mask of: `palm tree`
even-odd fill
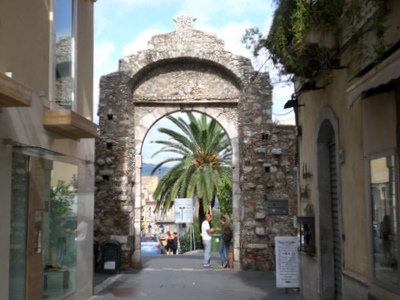
[[[203,220],[206,212],[211,212],[215,202],[215,198],[219,182],[223,179],[228,180],[232,178],[231,161],[231,149],[230,142],[226,134],[220,125],[212,118],[210,122],[204,114],[197,120],[191,112],[187,112],[187,116],[190,122],[188,123],[180,117],[176,118],[172,116],[166,117],[172,122],[182,131],[178,132],[167,128],[158,128],[159,132],[168,135],[171,139],[154,141],[156,143],[164,145],[160,150],[153,154],[153,157],[160,153],[170,152],[176,155],[161,162],[151,171],[152,176],[162,165],[172,162],[177,163],[165,173],[161,179],[153,195],[157,202],[156,207],[156,211],[161,211],[164,215],[173,204],[175,198],[190,198],[195,196],[198,206],[199,221]]]

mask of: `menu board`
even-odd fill
[[[276,267],[276,283],[278,288],[300,288],[299,279],[299,272],[298,249],[298,244],[299,242],[297,237],[289,236],[279,236],[275,238],[275,245]]]

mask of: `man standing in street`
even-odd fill
[[[204,246],[204,256],[203,267],[207,268],[211,267],[210,258],[211,260],[211,234],[215,232],[221,230],[218,228],[210,228],[211,215],[210,214],[206,214],[205,218],[206,218],[202,223],[201,229],[203,246]]]
[[[220,219],[220,223],[222,226],[222,230],[221,228],[222,234],[222,242],[219,251],[221,262],[220,268],[224,269],[225,268],[227,267],[228,263],[228,254],[229,246],[230,246],[233,235],[232,230],[228,224],[226,224],[226,220],[225,217],[221,216]]]

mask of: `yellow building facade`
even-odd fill
[[[299,170],[298,183],[300,255],[301,290],[305,299],[400,299],[399,195],[399,159],[400,47],[400,34],[399,25],[400,3],[396,1],[350,1],[344,1],[343,11],[338,21],[335,46],[329,47],[326,42],[328,31],[305,46],[313,53],[326,54],[330,60],[324,64],[304,65],[317,57],[304,57],[302,67],[308,67],[310,72],[295,78],[296,92],[286,106],[295,109],[298,132]],[[310,14],[321,15],[324,5],[310,6]],[[385,45],[380,57],[376,59],[378,53],[376,45]],[[311,25],[310,31],[324,27],[324,23]],[[382,32],[375,30],[381,28]]]

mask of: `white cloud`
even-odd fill
[[[104,4],[111,5],[114,7],[119,6],[117,7],[135,6],[133,7],[148,6],[170,5],[173,3],[177,3],[180,1],[174,0],[150,0],[152,1],[146,0],[98,0],[101,1],[103,5]]]
[[[94,64],[95,68],[101,67],[110,63],[110,59],[111,55],[115,52],[116,48],[115,43],[110,41],[103,41],[95,44],[94,53]]]
[[[242,35],[238,35],[238,32],[244,34],[245,30],[251,26],[249,22],[235,23],[232,22],[221,28],[217,28],[210,26],[195,26],[194,25],[195,29],[204,31],[208,33],[215,34],[216,36],[224,41],[226,50],[238,55],[241,55],[247,57],[251,57],[251,52],[244,47],[246,46],[240,42]],[[122,55],[125,56],[131,55],[136,53],[139,51],[147,49],[149,40],[155,35],[164,34],[168,32],[167,30],[155,29],[147,29],[142,32],[130,43],[124,47],[122,51]]]
[[[155,29],[147,29],[142,32],[130,43],[123,48],[122,53],[123,56],[127,56],[135,54],[139,51],[148,49],[148,43],[152,36],[160,34],[165,32]]]
[[[223,1],[207,0],[198,1],[186,0],[181,4],[180,11],[183,14],[187,14],[197,18],[200,25],[201,24],[218,23],[219,20],[224,20],[224,18],[241,17],[247,15],[251,15],[251,13],[263,13],[267,16],[272,4],[272,0],[267,1],[263,0],[254,0],[250,1],[244,0],[227,0]]]
[[[101,76],[108,74],[117,70],[118,66],[117,65],[118,61],[115,61],[114,57],[116,52],[116,47],[114,43],[110,41],[103,41],[95,43],[94,49],[94,65],[93,92],[94,122],[98,123],[97,111],[98,107],[99,95],[99,81]]]
[[[245,31],[245,29],[250,27],[252,25],[247,22],[236,23],[232,22],[221,28],[217,28],[210,26],[203,25],[195,28],[206,32],[214,34],[225,42],[225,50],[229,51],[237,55],[245,56],[246,57],[250,57],[251,55],[250,51],[246,49],[244,44],[241,43],[241,38]]]
[[[290,124],[294,124],[294,114],[293,109],[284,109],[284,106],[287,101],[291,99],[291,97],[294,92],[294,87],[292,82],[282,82],[284,83],[275,84],[273,91],[273,119],[276,120],[282,121],[285,123],[290,122]]]

